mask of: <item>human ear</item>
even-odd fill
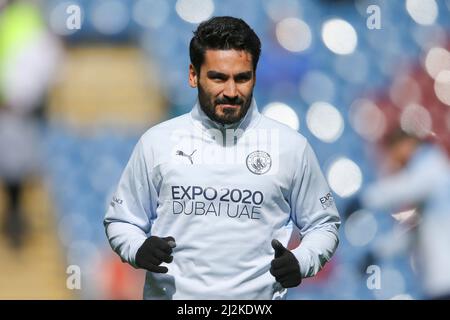
[[[195,68],[191,63],[189,66],[189,84],[192,88],[196,88],[198,83],[198,77],[197,72]]]

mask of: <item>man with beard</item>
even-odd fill
[[[295,287],[301,283],[302,278],[314,276],[331,257],[337,248],[340,219],[331,193],[312,149],[304,137],[294,130],[259,113],[253,94],[256,78],[255,73],[261,49],[260,41],[255,33],[243,20],[230,17],[215,17],[200,24],[190,43],[189,85],[198,89],[198,99],[191,112],[154,126],[141,137],[122,176],[104,220],[107,237],[114,251],[125,261],[135,267],[147,270],[144,292],[144,299],[274,299],[286,297],[287,288]],[[303,237],[300,246],[291,251],[286,248],[295,224]]]

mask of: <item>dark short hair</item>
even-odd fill
[[[389,149],[394,147],[400,142],[407,140],[413,140],[418,143],[419,143],[423,140],[413,133],[409,133],[403,130],[403,129],[399,127],[395,127],[390,131],[384,134],[383,141],[381,142],[384,142],[384,146]]]
[[[191,62],[198,73],[200,70],[200,66],[203,64],[205,51],[209,49],[216,50],[231,50],[229,49],[248,51],[252,57],[253,68],[256,72],[256,68],[261,51],[261,44],[260,40],[254,31],[246,22],[241,19],[228,16],[222,16],[220,17],[214,17],[201,23],[196,30],[193,37],[190,42],[189,50]]]

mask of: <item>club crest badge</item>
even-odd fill
[[[247,156],[246,163],[247,167],[251,172],[255,174],[260,175],[267,173],[270,169],[272,164],[272,161],[271,157],[267,152],[263,151],[254,151]]]

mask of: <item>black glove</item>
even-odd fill
[[[147,238],[137,252],[135,261],[137,266],[152,272],[159,273],[167,273],[169,268],[158,266],[163,262],[169,263],[173,261],[172,250],[176,246],[175,241],[173,237],[167,237],[163,238],[152,236]]]
[[[273,239],[271,244],[275,251],[275,259],[272,260],[271,265],[270,272],[281,285],[285,288],[295,287],[299,285],[302,280],[301,276],[299,263],[293,253],[286,248],[277,240]]]

